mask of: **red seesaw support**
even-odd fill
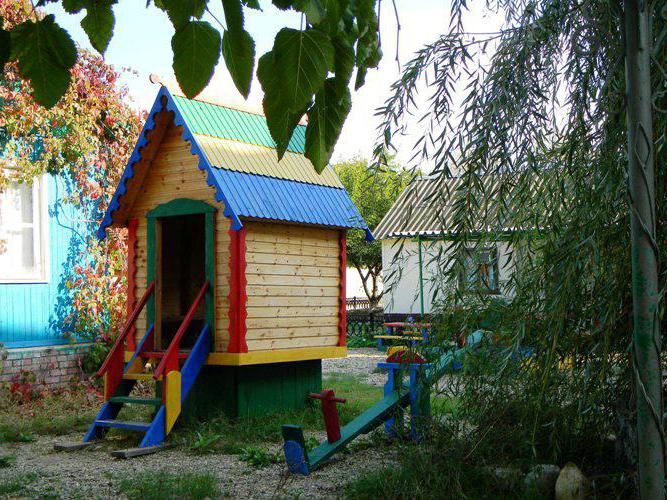
[[[342,398],[336,398],[333,390],[327,389],[318,394],[310,393],[309,397],[322,400],[321,401],[322,410],[327,434],[328,443],[334,443],[341,439],[340,427],[338,414],[337,403],[346,403],[346,399]]]

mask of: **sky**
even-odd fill
[[[128,68],[134,72],[124,74],[121,81],[128,86],[134,106],[140,109],[150,109],[158,89],[157,85],[149,83],[149,74],[156,74],[171,88],[176,85],[172,67],[172,54],[170,41],[174,31],[165,13],[139,0],[125,0],[114,6],[116,22],[113,38],[105,55],[106,61],[119,68]],[[376,129],[380,121],[374,112],[388,98],[390,85],[400,77],[400,70],[396,60],[396,45],[397,25],[391,2],[384,0],[380,17],[383,56],[378,69],[369,71],[364,87],[352,93],[352,110],[346,121],[333,156],[332,162],[344,160],[357,156],[370,157],[377,136]],[[419,48],[435,39],[448,28],[449,0],[395,0],[401,28],[399,33],[398,56],[400,63],[406,63]],[[300,15],[292,11],[280,11],[267,1],[261,1],[263,12],[246,9],[246,28],[255,39],[257,58],[272,48],[274,36],[283,27],[300,28]],[[205,99],[261,111],[262,89],[257,80],[253,80],[251,93],[246,103],[233,85],[221,57],[211,82],[200,96]],[[84,14],[70,15],[64,12],[59,4],[50,4],[46,11],[56,15],[56,21],[67,30],[79,46],[93,50],[79,23]],[[410,135],[397,143],[399,162],[407,163],[411,155],[411,146],[419,135],[419,123],[410,125]],[[489,16],[481,12],[470,14],[468,30],[488,31]],[[224,19],[220,2],[212,1],[209,6],[218,19]],[[216,27],[216,22],[207,14],[204,18]],[[424,171],[430,170],[428,166],[421,166]]]

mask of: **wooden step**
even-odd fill
[[[114,428],[136,431],[141,432],[146,432],[150,427],[151,423],[137,422],[132,421],[110,420],[95,420],[95,424],[101,427]]]
[[[153,446],[141,448],[132,448],[120,450],[111,451],[110,453],[112,457],[118,458],[127,459],[145,455],[155,453],[165,448],[165,445],[159,446]]]
[[[109,399],[110,403],[132,404],[155,406],[161,406],[163,401],[159,398],[138,398],[126,396],[115,396]]]
[[[155,381],[152,373],[124,373],[122,377],[125,380],[148,381]],[[162,376],[161,376],[156,380],[162,380]]]
[[[68,452],[70,451],[74,451],[86,448],[94,444],[95,444],[94,440],[89,442],[66,442],[54,443],[54,451],[64,451]]]
[[[165,353],[164,351],[148,351],[146,352],[141,352],[140,355],[141,357],[146,359],[151,358],[155,358],[160,359],[164,357]],[[188,352],[182,351],[178,353],[178,359],[187,359],[190,353]]]

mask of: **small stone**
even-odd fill
[[[513,490],[516,485],[520,484],[523,474],[519,468],[498,466],[485,466],[483,469],[485,473],[494,478],[500,487],[505,490]]]
[[[529,495],[541,498],[553,498],[556,483],[561,469],[557,465],[551,464],[538,464],[529,471],[524,480],[524,486],[526,491]]]
[[[556,482],[555,489],[555,500],[582,500],[587,497],[588,487],[588,480],[574,463],[568,462],[561,471]]]

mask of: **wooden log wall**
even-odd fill
[[[338,328],[340,277],[340,251],[339,234],[337,230],[262,222],[246,221],[246,262],[247,300],[246,339],[248,351],[285,349],[305,347],[325,347],[338,345]]]

